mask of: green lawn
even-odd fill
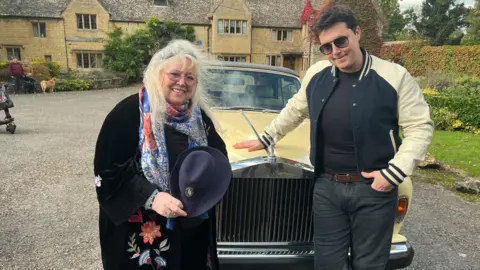
[[[438,160],[455,168],[466,172],[469,176],[476,177],[480,177],[480,135],[476,135],[467,133],[459,132],[439,131],[435,131],[429,151]]]

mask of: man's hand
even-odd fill
[[[233,146],[235,149],[239,149],[248,148],[248,150],[249,152],[256,151],[263,149],[264,149],[264,145],[258,140],[245,140],[247,141],[240,142],[233,145]]]
[[[374,171],[370,173],[364,172],[362,172],[362,176],[366,178],[373,178],[374,180],[371,186],[374,190],[381,192],[387,192],[393,189],[393,187],[383,176],[380,172],[381,171]]]

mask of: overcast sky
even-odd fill
[[[414,6],[421,6],[423,0],[403,0],[399,2],[401,10]],[[462,2],[467,6],[473,6],[474,0],[457,0],[458,3],[462,3]]]

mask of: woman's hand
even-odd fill
[[[182,210],[183,206],[181,202],[177,199],[172,196],[168,193],[164,192],[159,192],[155,197],[152,205],[152,209],[161,215],[168,218],[172,218],[180,216],[187,216],[186,212]]]

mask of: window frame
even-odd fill
[[[243,55],[218,55],[217,58],[219,61],[232,62],[241,62],[246,63],[247,61],[247,56]]]
[[[21,55],[22,53],[22,48],[20,47],[6,47],[7,57],[8,60],[12,60],[14,56],[17,60],[21,61],[22,59]],[[9,57],[9,50],[12,50],[12,57]],[[17,55],[15,53],[15,50],[18,50],[18,58]]]
[[[293,40],[293,30],[285,29],[272,29],[272,41],[281,42],[292,42]]]
[[[266,55],[266,59],[265,63],[268,65],[273,66],[281,66],[282,62],[282,56],[280,55]],[[273,62],[272,60],[273,58]],[[272,64],[273,63],[275,64]]]
[[[44,22],[32,22],[32,25],[33,37],[38,38],[46,38],[47,36],[47,30],[46,23]],[[42,37],[42,25],[43,27],[43,32],[44,32]]]
[[[247,24],[247,20],[242,20],[222,19],[218,19],[217,22],[217,34],[232,35],[247,35],[248,33]],[[233,28],[233,32],[231,31]]]
[[[93,52],[95,51],[89,52],[85,52],[79,51],[75,53],[77,62],[76,67],[79,69],[102,69],[103,67],[103,61],[104,53],[102,52]],[[92,67],[92,62],[95,62],[95,67]],[[92,61],[92,55],[94,60],[95,61]]]
[[[76,22],[77,30],[90,31],[95,31],[98,29],[97,16],[96,14],[85,14],[77,13],[76,16]],[[87,21],[88,27],[88,29],[86,26],[85,19],[88,18],[88,23]]]

